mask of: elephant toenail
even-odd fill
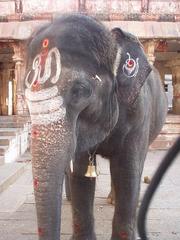
[[[120,235],[121,239],[124,239],[122,240],[128,239],[128,235],[127,232],[123,231],[119,233],[121,234]]]
[[[43,236],[44,234],[44,229],[39,227],[38,230],[38,236]]]

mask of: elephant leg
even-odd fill
[[[88,161],[88,156],[89,155],[85,154],[83,156],[79,157],[75,160],[73,173],[71,175],[71,190],[72,196],[71,203],[72,201],[73,223],[73,235],[71,239],[74,240],[95,240],[96,238],[94,230],[93,204],[94,204],[95,182],[95,178],[91,178],[85,177],[86,169],[87,171]]]
[[[131,147],[131,149],[123,150],[120,155],[121,156],[111,160],[111,164],[110,164],[112,180],[113,182],[115,193],[115,209],[112,226],[112,233],[111,240],[136,240],[136,210],[138,203],[139,194],[140,188],[140,183],[143,166],[144,161],[146,152],[138,153],[140,152],[135,151],[135,148]]]

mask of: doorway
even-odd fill
[[[9,115],[13,115],[15,111],[15,93],[14,95],[15,89],[15,80],[14,82],[15,76],[15,65],[13,62],[12,57],[14,53],[12,48],[7,45],[7,47],[5,43],[3,43],[3,46],[0,42],[0,115],[6,116]]]
[[[172,74],[165,74],[164,77],[164,84],[165,92],[167,97],[168,103],[168,110],[169,112],[172,111],[173,94],[173,89],[172,78]]]

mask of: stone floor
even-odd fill
[[[37,240],[36,229],[36,221],[35,208],[32,185],[31,166],[29,163],[25,172],[19,179],[4,192],[0,196],[0,240]],[[180,240],[180,155],[176,160],[169,170],[162,182],[154,198],[149,210],[147,227],[149,234],[149,240]],[[111,223],[114,206],[106,204],[106,197],[108,194],[110,187],[109,166],[107,160],[103,161],[99,156],[98,159],[100,174],[97,179],[95,205],[94,212],[95,212],[97,240],[106,240],[110,239],[111,227]],[[143,181],[144,176],[151,177],[153,173],[162,159],[162,156],[166,153],[163,151],[158,151],[152,152],[152,151],[148,153],[142,178],[141,195],[140,200],[147,186]],[[63,195],[62,220],[62,240],[66,240],[69,239],[72,230],[71,225],[71,208],[69,202],[68,203]]]

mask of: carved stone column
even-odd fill
[[[150,64],[153,65],[155,61],[155,50],[157,45],[157,41],[155,40],[148,40],[144,42],[143,43],[144,49],[147,57]]]
[[[24,48],[23,44],[19,42],[20,43],[12,43],[12,46],[14,51],[13,60],[15,63],[15,78],[16,94],[15,99],[16,105],[15,114],[19,115],[23,115],[27,113],[27,108],[24,97],[24,84],[25,66],[25,59]]]
[[[167,66],[171,68],[172,73],[173,87],[173,113],[178,114],[180,114],[180,57],[175,59],[174,59],[168,62],[167,65]]]
[[[85,12],[86,10],[86,0],[78,0],[78,11],[81,12]]]

